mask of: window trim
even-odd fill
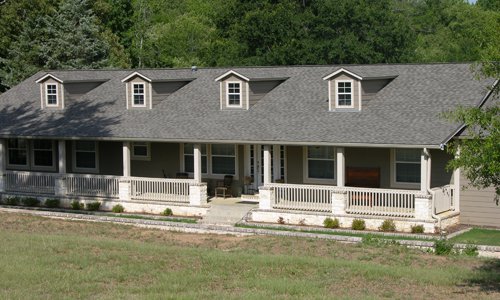
[[[35,164],[35,152],[36,150],[34,144],[36,140],[31,140],[30,145],[30,160],[31,164],[30,165],[32,170],[43,171],[51,171],[55,172],[57,164],[56,159],[56,151],[55,144],[54,140],[50,140],[51,144],[52,160],[52,166],[39,166]]]
[[[212,144],[206,144],[207,152],[206,151],[207,163],[207,172],[204,174],[202,170],[202,177],[206,178],[217,179],[223,179],[225,175],[233,175],[237,179],[239,175],[239,161],[238,144],[226,144],[229,145],[233,145],[235,149],[235,174],[223,174],[213,173],[212,168]],[[194,177],[194,173],[190,172],[186,172],[185,167],[184,158],[185,160],[184,153],[184,143],[179,143],[180,147],[179,149],[180,159],[180,171],[187,173],[190,177]],[[193,144],[192,142],[187,144]]]
[[[47,82],[44,84],[45,88],[45,106],[48,107],[59,107],[59,83]],[[56,99],[56,103],[54,104],[49,104],[49,99],[48,86],[50,85],[54,85],[56,93],[55,92]],[[50,94],[53,95],[55,94]]]
[[[347,108],[354,108],[354,80],[346,79],[336,79],[338,80],[334,80],[335,88],[335,107],[340,109]],[[350,91],[351,99],[351,103],[348,107],[348,105],[340,105],[339,102],[339,88],[338,84],[341,83],[350,83],[351,85],[351,93]],[[343,95],[347,95],[349,93],[342,93]]]
[[[313,147],[316,145],[311,145],[307,146],[303,146],[303,182],[305,183],[316,184],[323,184],[336,185],[337,183],[337,176],[336,172],[337,172],[336,149],[334,146],[317,146],[320,147],[331,147],[333,150],[334,154],[333,163],[334,163],[333,168],[333,173],[334,177],[331,179],[327,179],[315,178],[309,177],[309,172],[308,159],[309,161],[308,152],[308,147]],[[325,160],[329,161],[332,159],[315,159],[318,160]]]
[[[416,189],[420,188],[421,184],[422,178],[420,178],[420,182],[415,183],[411,182],[403,182],[397,181],[396,166],[397,162],[396,161],[396,152],[399,148],[392,148],[390,152],[391,160],[390,174],[391,180],[391,187],[398,188]],[[420,165],[420,171],[421,169],[421,159],[418,164]],[[420,149],[412,149],[415,150],[422,150]]]
[[[131,160],[137,160],[146,161],[150,161],[151,159],[151,143],[149,142],[132,142],[131,149]],[[135,154],[135,146],[140,143],[140,144],[145,144],[140,146],[146,146],[146,150],[147,152],[146,156],[138,155]]]
[[[242,94],[243,82],[241,81],[226,81],[226,107],[231,108],[243,108],[243,92]],[[230,96],[229,89],[229,84],[239,84],[239,93],[231,93],[231,95],[239,95],[239,103],[238,105],[232,104],[229,103],[229,94]]]
[[[98,174],[99,172],[99,143],[96,141],[91,141],[94,143],[95,147],[95,163],[96,167],[94,168],[85,168],[77,167],[76,164],[76,143],[79,142],[75,140],[72,144],[72,164],[73,172],[78,173],[89,173]],[[85,151],[88,152],[92,152],[90,151]],[[84,141],[86,140],[82,140],[80,141]]]
[[[24,140],[26,145],[25,149],[26,153],[26,164],[11,164],[10,161],[10,149],[11,149],[8,143],[9,139],[6,140],[6,156],[5,154],[6,160],[6,167],[10,169],[27,170],[31,169],[30,168],[30,153],[29,140],[25,139],[14,138],[12,139],[19,140]],[[14,148],[17,149],[21,149],[19,148]]]
[[[146,84],[143,82],[131,82],[131,95],[132,97],[131,106],[134,107],[142,108],[147,107],[146,88]],[[135,104],[135,96],[137,95],[142,95],[144,103],[142,104]],[[135,93],[135,85],[141,85],[142,87],[143,92],[142,94],[138,93]]]

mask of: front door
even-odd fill
[[[256,192],[259,187],[263,185],[264,179],[264,149],[263,145],[249,145],[249,167],[250,175],[253,179],[252,187]],[[271,146],[271,174],[273,182],[280,181],[285,181],[285,154],[285,146]]]

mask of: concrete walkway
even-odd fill
[[[233,226],[244,218],[251,209],[259,207],[257,203],[248,202],[243,200],[240,198],[213,198],[209,200],[210,208],[208,212],[198,224],[205,224],[227,226]]]

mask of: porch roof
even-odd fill
[[[177,69],[99,70],[43,71],[34,75],[0,96],[0,137],[17,136],[70,138],[98,138],[179,141],[232,141],[291,144],[374,145],[418,145],[437,147],[456,129],[458,124],[451,124],[439,116],[442,112],[450,110],[459,105],[477,105],[488,91],[487,87],[493,83],[493,79],[476,80],[469,64],[386,64],[382,65],[351,65],[219,68]],[[343,67],[364,78],[395,77],[392,81],[369,100],[364,102],[361,112],[328,112],[328,84],[321,78]],[[220,89],[215,79],[230,70],[253,79],[288,78],[248,110],[229,111],[220,109],[219,97]],[[194,78],[191,82],[172,94],[166,97],[151,110],[126,110],[125,84],[121,80],[135,71],[155,81],[175,80],[181,78]],[[47,74],[51,74],[64,81],[101,81],[101,85],[86,94],[65,101],[65,110],[42,110],[40,106],[40,87],[35,81]]]

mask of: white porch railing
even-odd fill
[[[8,192],[15,192],[35,194],[40,194],[53,195],[55,192],[55,174],[49,173],[42,173],[19,171],[6,171],[5,176],[5,190]]]
[[[445,186],[433,188],[431,191],[432,195],[434,199],[434,208],[435,214],[443,213],[452,209],[454,205],[453,201],[454,197],[454,188],[450,185],[445,185]]]
[[[109,198],[119,198],[119,182],[120,176],[96,175],[90,175],[66,174],[63,178],[65,179],[66,185],[66,191],[67,195],[72,196],[85,196]]]
[[[136,200],[144,200],[163,201],[185,203],[189,203],[189,185],[195,183],[195,181],[191,179],[168,179],[152,178],[130,177],[131,185],[131,199]]]
[[[403,217],[415,217],[415,196],[421,192],[417,191],[407,190],[385,189],[359,188],[354,187],[346,187],[347,193],[346,213],[371,215]]]
[[[339,188],[332,186],[307,185],[293,184],[269,184],[265,186],[271,187],[274,191],[274,196],[271,203],[272,207],[276,209],[284,209],[308,211],[327,212],[332,212],[332,191]]]

